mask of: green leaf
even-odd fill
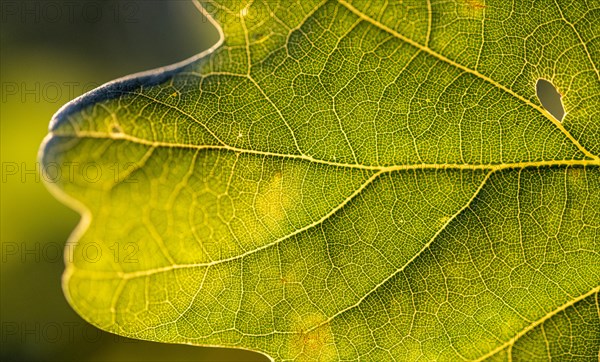
[[[204,13],[219,24],[223,40],[210,50],[187,62],[110,83],[65,106],[55,117],[40,157],[47,173],[62,171],[48,186],[60,198],[83,214],[68,250],[64,289],[69,302],[84,318],[103,329],[131,337],[163,342],[236,347],[259,351],[276,360],[496,360],[597,359],[600,346],[600,81],[599,2],[544,0],[534,2],[489,0],[423,1],[252,1],[243,3],[221,0],[202,4]],[[558,122],[542,107],[535,90],[538,79],[548,79],[561,93],[566,116]]]

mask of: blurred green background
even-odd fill
[[[60,1],[2,0],[1,19],[1,148],[2,175],[1,190],[1,348],[0,361],[266,361],[262,355],[239,350],[214,349],[131,340],[100,331],[82,320],[69,306],[63,296],[60,281],[64,266],[61,253],[68,236],[78,222],[79,216],[61,204],[48,193],[36,172],[36,156],[52,115],[66,102],[104,83],[119,77],[181,61],[209,47],[218,40],[217,32],[190,0],[81,0]]]

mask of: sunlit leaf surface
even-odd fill
[[[259,351],[276,360],[569,360],[597,360],[600,343],[599,297],[600,283],[600,41],[600,4],[596,1],[415,0],[411,1],[257,1],[242,3],[222,0],[202,4],[204,15],[219,24],[223,40],[212,49],[187,63],[109,84],[64,107],[55,117],[41,156],[46,170],[63,171],[49,187],[57,196],[83,213],[83,220],[71,239],[77,246],[68,249],[64,288],[71,305],[92,324],[122,335],[163,342],[236,347]],[[560,122],[546,111],[535,94],[538,79],[546,79],[560,92],[566,115]]]

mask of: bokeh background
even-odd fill
[[[62,250],[70,233],[78,222],[79,216],[56,200],[47,192],[37,172],[36,158],[39,146],[47,132],[49,120],[64,103],[110,80],[133,73],[171,64],[190,57],[214,44],[218,38],[217,32],[190,0],[1,0],[0,54],[1,66],[1,159],[2,167],[1,194],[1,323],[1,361],[266,361],[262,355],[239,350],[206,348],[131,340],[103,332],[83,321],[69,306],[63,296],[60,283],[63,267]]]

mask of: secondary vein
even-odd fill
[[[535,321],[520,331],[513,337],[509,340],[503,344],[494,349],[483,356],[475,360],[477,362],[482,361],[492,356],[508,347],[513,346],[516,341],[529,332],[538,326],[543,324],[548,319],[572,306],[578,302],[596,293],[600,292],[600,286],[597,286],[586,293],[578,297],[573,299],[562,305],[556,309],[547,314],[543,317]]]
[[[489,83],[511,95],[527,105],[535,109],[552,122],[576,147],[588,157],[600,161],[600,157],[593,154],[579,143],[561,123],[553,117],[543,108],[538,105],[533,103],[527,99],[510,89],[488,77],[474,70],[464,66],[436,52],[427,46],[425,46],[403,35],[365,14],[344,0],[338,0],[339,3],[360,18],[382,30],[413,46],[442,61],[477,77]]]

